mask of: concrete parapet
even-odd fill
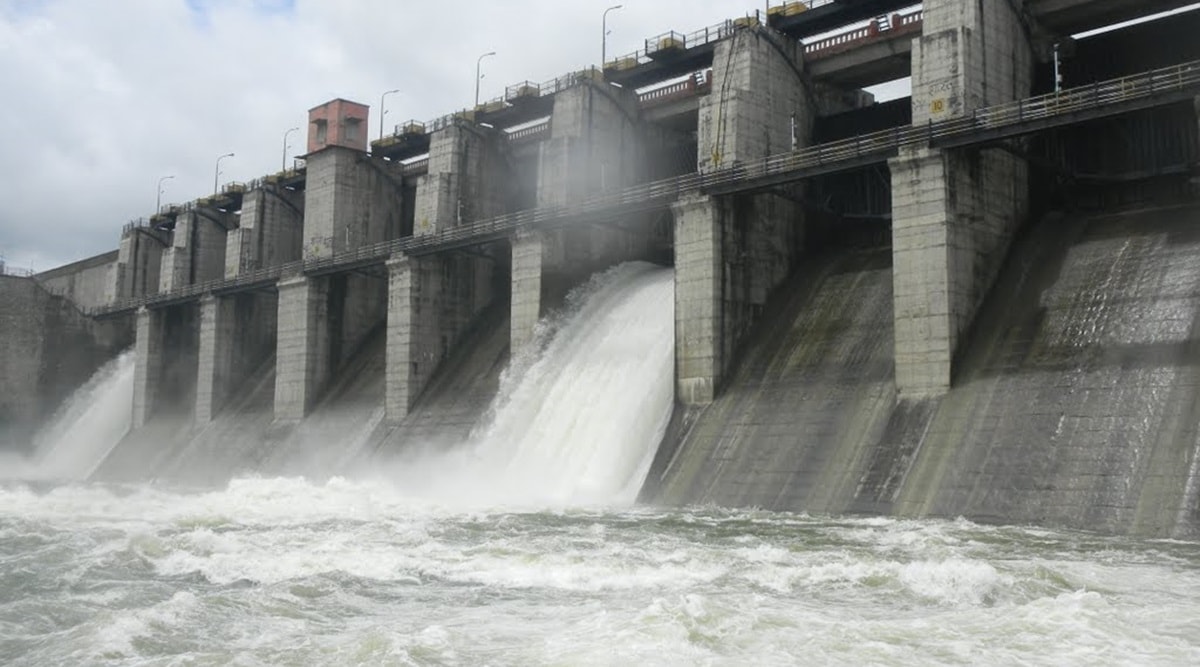
[[[36,274],[35,278],[50,293],[63,296],[82,309],[94,309],[110,304],[115,298],[116,279],[115,275],[119,258],[119,251],[115,250],[100,255]]]
[[[418,235],[428,234],[464,223],[493,217],[503,213],[505,179],[502,173],[503,161],[501,157],[502,133],[461,119],[457,120],[431,135],[428,172],[419,178],[416,190],[414,233]]]
[[[314,404],[321,387],[330,375],[328,309],[329,280],[325,278],[311,278],[299,277],[281,281],[279,285],[278,318],[278,337],[276,357],[275,420],[295,421],[303,418]]]
[[[224,276],[229,279],[260,269],[279,265],[301,259],[301,250],[303,238],[304,198],[302,193],[284,188],[275,184],[267,184],[245,193],[238,227],[228,233]]]
[[[338,146],[330,146],[305,157],[307,162],[302,254],[305,259],[327,257],[337,253],[352,251],[362,246],[398,238],[402,227],[403,176],[397,165],[358,151]]]

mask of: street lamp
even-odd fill
[[[161,210],[161,195],[164,191],[163,186],[164,181],[174,179],[174,175],[162,176],[158,181],[158,185],[156,197],[156,203],[155,214],[158,214]]]
[[[496,52],[492,51],[481,55],[477,60],[476,86],[475,87],[475,106],[478,107],[479,103],[479,98],[480,82],[483,76],[481,72],[481,63],[484,58],[496,55]]]
[[[289,148],[288,141],[288,137],[292,132],[300,130],[298,127],[294,127],[287,130],[283,136],[283,145],[281,165],[281,171],[286,171],[287,148]]]
[[[380,109],[379,140],[383,138],[384,130],[384,116],[387,114],[384,106],[385,100],[387,95],[399,92],[401,91],[398,89],[395,89],[384,92],[381,96]]]
[[[216,165],[214,171],[214,195],[218,194],[218,180],[221,173],[220,170],[220,164],[223,159],[234,156],[234,152],[232,152],[219,156],[216,160]]]
[[[602,15],[602,56],[600,66],[602,72],[606,64],[606,40],[609,33],[606,26],[606,21],[608,13],[615,10],[621,9],[624,5],[616,5],[606,9]]]

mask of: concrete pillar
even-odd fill
[[[138,428],[144,425],[153,414],[163,372],[163,312],[141,307],[137,312],[135,352],[134,386],[132,428]]]
[[[701,99],[698,124],[698,163],[701,171],[706,172],[737,164],[744,164],[793,149],[793,135],[798,146],[807,146],[815,116],[815,100],[805,81],[801,45],[759,25],[739,29],[717,45],[714,57],[712,92]]]
[[[951,364],[962,333],[967,329],[1000,267],[1016,227],[1028,212],[1027,172],[1024,162],[1006,152],[973,150],[950,152],[912,147],[891,161],[893,208],[893,251],[896,385],[901,396],[937,395],[949,389],[953,370]],[[1016,13],[1023,2],[962,3],[955,0],[934,0],[925,3],[924,35],[913,42],[913,93],[914,125],[966,116],[978,108],[1027,96],[1032,80],[1033,48],[1021,16]]]
[[[200,324],[199,355],[195,418],[199,424],[208,423],[224,405],[232,388],[234,353],[237,344],[234,311],[234,299],[209,295],[203,298],[200,305]]]
[[[491,218],[503,214],[503,198],[502,188],[504,183],[500,142],[504,140],[497,131],[482,127],[462,119],[456,119],[452,124],[433,133],[431,137],[428,173],[419,177],[416,191],[414,235],[428,234],[464,223]]]
[[[421,344],[426,338],[420,294],[420,257],[395,256],[388,262],[389,284],[388,296],[385,407],[387,421],[397,424],[407,416],[428,377],[430,360],[423,358]]]
[[[165,247],[169,245],[171,236],[169,232],[159,232],[143,227],[128,227],[123,234],[119,246],[118,259],[113,276],[114,284],[113,291],[117,299],[132,299],[157,293],[160,285],[161,264]]]
[[[551,121],[551,137],[540,144],[538,183],[538,206],[566,205],[588,196],[644,182],[647,163],[638,103],[633,91],[585,79],[576,86],[556,94]]]
[[[304,196],[300,193],[269,183],[245,193],[238,227],[228,232],[224,277],[231,278],[260,269],[279,265],[301,259]]]
[[[492,302],[495,295],[492,286],[495,263],[490,259],[465,255],[441,254],[418,256],[395,255],[388,263],[387,362],[386,405],[388,422],[398,423],[406,417],[443,361],[457,346],[476,319]]]
[[[330,375],[328,310],[328,279],[297,277],[281,281],[279,287],[275,399],[275,419],[288,421],[302,419],[315,403],[319,393]]]
[[[171,245],[163,253],[159,291],[166,292],[190,285],[221,279],[224,274],[227,229],[234,226],[233,216],[215,209],[198,207],[178,214]]]
[[[303,236],[303,257],[307,259],[325,257],[399,237],[402,221],[402,174],[399,166],[356,150],[339,146],[329,146],[307,156]]]
[[[795,184],[781,194],[743,195],[719,198],[697,195],[682,197],[674,206],[677,399],[687,405],[706,405],[716,397],[736,349],[755,324],[772,291],[789,276],[795,265],[805,237],[803,212],[798,203],[804,186]],[[701,101],[697,151],[700,171],[707,172],[755,161],[808,144],[815,111],[815,100],[805,81],[799,45],[761,26],[744,27],[716,46],[712,93]]]
[[[551,240],[549,234],[542,232],[521,233],[513,239],[511,251],[511,278],[510,357],[516,357],[524,347],[533,340],[535,326],[542,313],[543,289],[543,273],[546,268],[548,249]]]
[[[693,195],[679,200],[672,206],[675,220],[675,316],[677,400],[686,405],[702,405],[714,400],[723,369],[720,320],[722,278],[721,267],[721,235],[718,204],[712,197]]]

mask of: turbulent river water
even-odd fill
[[[447,665],[1140,664],[1200,664],[1200,546],[1191,543],[1145,542],[1024,528],[883,519],[836,519],[717,509],[580,508],[536,511],[450,509],[413,500],[391,485],[334,479],[320,486],[296,479],[238,479],[222,490],[186,493],[148,487],[6,485],[0,489],[0,656],[13,665]]]
[[[187,489],[161,481],[119,485],[85,481],[127,427],[132,359],[120,359],[80,392],[33,457],[0,459],[0,665],[932,665],[937,664],[1200,665],[1200,543],[1116,538],[1022,527],[980,526],[968,522],[819,517],[704,507],[661,509],[632,503],[671,412],[671,272],[636,264],[607,273],[576,296],[566,317],[546,325],[536,353],[508,373],[489,422],[462,448],[449,452],[414,449],[387,463],[322,479],[239,476],[220,488]]]

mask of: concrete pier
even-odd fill
[[[414,235],[428,234],[461,224],[496,216],[504,213],[504,205],[503,132],[478,125],[466,119],[456,118],[447,126],[431,133],[428,172],[419,177],[416,190]]]
[[[444,255],[440,256],[396,256],[389,261],[386,363],[386,419],[395,425],[404,419],[442,362],[459,343],[481,313],[497,296],[495,285],[496,264],[488,258],[466,255]]]
[[[533,339],[535,326],[542,314],[543,292],[543,274],[547,261],[548,245],[554,242],[554,236],[545,233],[532,232],[519,235],[511,242],[511,306],[510,329],[510,351],[514,357]]]
[[[581,76],[576,85],[555,95],[550,137],[539,145],[537,200],[539,206],[567,206],[590,196],[641,182],[646,176],[646,130],[633,92]],[[654,242],[654,228],[640,215],[623,230],[581,221],[569,227],[521,234],[511,239],[511,303],[510,354],[516,356],[532,339],[535,324],[547,310],[559,304],[567,291],[591,274],[621,261],[647,257]]]
[[[200,206],[177,214],[171,246],[163,251],[159,290],[164,292],[190,285],[219,279],[224,276],[227,232],[236,226],[236,215],[208,207]]]
[[[135,370],[132,427],[137,428],[146,424],[154,408],[162,373],[162,336],[163,316],[162,311],[151,310],[144,307],[138,310],[136,324]]]
[[[267,183],[244,194],[238,227],[228,233],[224,276],[230,279],[260,269],[300,260],[303,241],[304,194],[272,183]]]
[[[353,250],[359,247],[399,237],[402,223],[403,181],[397,165],[372,157],[358,150],[341,146],[328,146],[307,156],[307,178],[304,212],[303,234],[304,238],[303,255],[305,259],[319,258]]]
[[[687,405],[711,403],[740,343],[760,314],[769,294],[792,270],[804,239],[804,217],[798,202],[803,194],[803,186],[790,186],[778,194],[740,195],[718,199],[698,195],[681,199],[673,208],[675,218],[677,399]],[[701,172],[747,163],[809,143],[816,104],[805,77],[798,44],[764,28],[753,26],[742,28],[717,46],[714,62],[712,93],[700,103],[697,159]]]
[[[538,206],[565,205],[591,195],[643,182],[646,168],[644,133],[636,96],[632,91],[582,77],[578,84],[556,95],[551,120],[551,137],[540,144],[538,183]]]
[[[271,356],[276,344],[277,295],[268,293],[244,293],[225,296],[208,295],[200,303],[200,321],[195,420],[201,424],[211,421],[227,404],[234,391]]]
[[[150,228],[131,225],[125,229],[120,241],[116,269],[113,275],[114,284],[112,291],[116,299],[132,299],[157,293],[160,285],[161,265],[164,252],[171,244],[171,232],[161,232]]]
[[[295,421],[303,418],[315,402],[319,391],[329,376],[329,330],[327,318],[329,279],[297,277],[281,281],[279,285],[277,359],[274,410],[276,421]]]
[[[891,162],[893,198],[893,248],[896,385],[902,397],[945,393],[953,376],[952,361],[960,340],[997,273],[1016,228],[1027,212],[1027,172],[1023,161],[999,150],[977,149],[953,152],[927,149],[907,149]],[[913,46],[913,123],[919,125],[968,115],[977,108],[1027,96],[1032,81],[1033,47],[1028,27],[1019,13],[1023,2],[963,3],[953,0],[936,0],[925,3],[924,33]]]
[[[179,414],[190,414],[194,406],[198,364],[199,310],[195,303],[156,309],[140,308],[137,315],[135,350],[135,372],[133,406],[133,428],[143,426],[156,415],[164,411]]]

